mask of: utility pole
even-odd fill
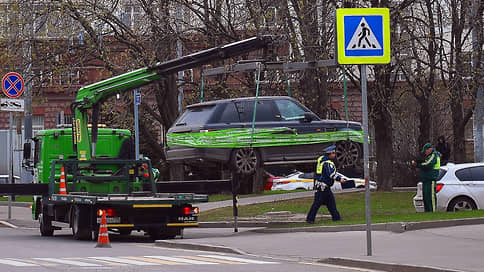
[[[177,8],[177,18],[176,25],[178,38],[177,39],[177,57],[180,58],[182,57],[182,45],[181,40],[179,36],[181,35],[181,26],[180,21],[183,17],[183,8],[181,4],[179,4]],[[183,108],[183,101],[184,97],[182,83],[183,85],[183,75],[184,75],[183,71],[178,71],[178,111],[181,115]]]
[[[32,96],[33,80],[34,76],[32,70],[32,42],[34,38],[34,17],[32,13],[33,9],[26,7],[28,10],[30,21],[26,24],[27,30],[27,36],[25,40],[23,51],[24,57],[24,64],[26,61],[26,66],[24,66],[24,75],[26,79],[24,99],[25,104],[24,113],[24,143],[30,143],[33,135],[32,130]],[[24,180],[23,173],[27,173],[29,172],[20,170],[22,180]],[[30,1],[30,7],[33,7],[34,1]],[[31,177],[31,174],[27,174],[27,176]],[[30,182],[32,180],[27,180]]]
[[[479,55],[479,35],[478,31],[482,31],[482,25],[479,25],[479,20],[475,20],[474,25],[472,31],[472,43],[473,47],[472,58],[472,74],[474,79],[474,83],[477,84],[476,89],[477,90],[476,97],[476,101],[473,121],[474,131],[475,129],[474,138],[474,158],[475,162],[484,162],[484,144],[483,146],[484,138],[483,134],[484,118],[484,98],[482,82],[482,60],[478,59]],[[471,18],[478,18],[483,14],[476,14],[479,10],[480,0],[473,0],[473,9],[475,13]],[[481,40],[482,38],[482,32],[481,34]]]

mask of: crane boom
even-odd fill
[[[268,48],[272,43],[275,37],[268,35],[255,37],[197,52],[175,59],[157,63],[151,66],[128,72],[84,87],[79,90],[75,102],[72,103],[71,108],[75,115],[73,122],[73,143],[79,160],[91,160],[95,155],[95,147],[97,140],[97,128],[100,104],[113,95],[149,84],[173,73],[197,67],[215,61],[222,60],[242,55],[259,49]],[[90,140],[88,134],[88,125],[87,110],[92,108],[92,135]]]

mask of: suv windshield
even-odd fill
[[[293,102],[289,100],[275,100],[276,105],[280,113],[282,121],[283,120],[292,120],[304,118],[304,115],[306,111],[298,105]]]
[[[210,117],[215,105],[209,105],[205,106],[191,107],[184,112],[176,122],[176,126],[183,126],[187,125],[194,126],[203,125],[207,122]]]

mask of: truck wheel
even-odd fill
[[[233,150],[230,162],[232,168],[238,173],[246,175],[250,175],[255,173],[256,169],[261,165],[261,160],[257,150],[253,148],[239,148],[234,150]]]
[[[52,222],[49,218],[48,216],[43,216],[42,212],[41,214],[40,212],[39,216],[40,230],[41,236],[53,236],[54,230],[54,229],[52,226]]]
[[[85,207],[80,206],[75,204],[74,209],[74,210],[72,214],[71,221],[72,230],[74,239],[79,240],[91,240],[91,231],[89,223],[89,210]]]

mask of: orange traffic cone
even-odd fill
[[[106,214],[106,213],[103,209],[102,214],[101,222],[100,224],[98,236],[98,242],[96,246],[97,247],[107,248],[111,248],[110,241],[109,243],[109,238],[107,229]]]
[[[66,190],[65,173],[65,169],[63,165],[61,168],[61,172],[59,188],[59,194],[67,194]]]

